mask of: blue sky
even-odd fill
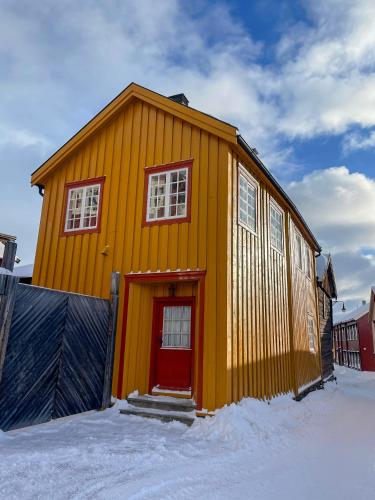
[[[19,254],[25,264],[33,260],[42,199],[29,186],[30,173],[130,82],[134,81],[166,95],[184,91],[192,106],[236,124],[251,146],[256,147],[261,157],[298,205],[326,252],[333,254],[340,296],[353,306],[368,298],[370,285],[375,283],[375,180],[374,159],[375,137],[375,5],[373,0],[356,0],[232,1],[126,0],[62,0],[55,2],[44,0],[0,0],[0,164],[1,168],[0,205],[2,217],[0,231],[18,235]]]

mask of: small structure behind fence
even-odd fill
[[[0,429],[4,431],[44,422],[57,418],[107,406],[110,404],[114,335],[117,311],[118,275],[115,272],[112,280],[112,301],[94,297],[59,291],[18,283],[16,277],[0,275]]]

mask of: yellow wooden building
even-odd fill
[[[132,83],[50,158],[32,174],[32,185],[38,185],[44,197],[33,278],[35,285],[109,298],[111,271],[121,272],[120,305],[116,345],[113,393],[122,399],[136,389],[143,395],[157,389],[174,391],[193,396],[199,408],[212,410],[247,396],[267,398],[290,391],[296,395],[321,378],[320,352],[314,258],[320,247],[294,204],[233,126],[190,107],[183,93],[169,98]]]

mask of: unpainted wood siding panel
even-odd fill
[[[230,153],[229,167],[231,174],[231,183],[232,199],[230,205],[231,264],[230,268],[232,289],[231,298],[231,327],[228,336],[228,351],[230,355],[228,362],[231,383],[228,387],[228,401],[238,401],[243,397],[270,398],[278,394],[289,392],[293,389],[291,369],[289,330],[286,255],[272,248],[270,241],[269,211],[271,195],[267,187],[256,175],[256,169],[249,164],[241,163],[258,183],[257,196],[257,229],[255,234],[238,224],[238,159],[234,153]]]
[[[226,263],[228,251],[228,145],[225,141],[144,102],[133,100],[104,127],[100,129],[72,152],[47,180],[32,284],[108,298],[112,271],[118,271],[123,275],[132,272],[192,270],[206,270],[206,286],[204,328],[203,391],[203,406],[211,410],[227,403],[227,376],[224,368],[227,360],[227,310],[226,303],[228,284]],[[144,167],[187,159],[193,157],[191,222],[142,227],[144,184]],[[62,236],[61,231],[64,208],[64,183],[104,176],[101,233]],[[138,344],[134,318],[142,318],[144,311],[143,297],[134,291],[129,305],[128,326],[133,325],[127,334],[127,342]],[[122,332],[124,281],[120,287],[120,306],[115,358],[114,387],[118,386],[119,350]],[[133,368],[124,371],[124,387],[129,391],[137,389],[143,384],[129,385],[129,380],[135,380]],[[136,347],[129,345],[132,353]]]
[[[323,378],[328,378],[334,372],[333,359],[333,324],[332,301],[322,288],[318,287],[319,316],[321,347],[322,369]]]
[[[320,339],[319,330],[319,323],[317,307],[317,292],[315,262],[313,251],[309,245],[311,268],[311,278],[308,278],[305,267],[305,256],[303,253],[303,269],[300,269],[297,263],[296,233],[300,234],[294,222],[290,219],[290,241],[291,267],[291,276],[293,315],[292,319],[293,323],[294,368],[296,376],[296,380],[297,388],[300,388],[321,377]],[[314,342],[315,348],[314,352],[310,351],[309,345],[308,326],[308,316],[312,317],[314,324]],[[304,249],[306,244],[306,240],[301,236]]]

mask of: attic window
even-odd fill
[[[145,186],[144,215],[144,225],[159,224],[166,224],[190,221],[191,201],[191,180],[192,160],[188,160],[167,165],[163,165],[154,167],[147,167],[145,170]]]
[[[63,235],[91,232],[99,232],[100,228],[100,217],[101,213],[102,197],[104,178],[97,178],[83,181],[74,182],[66,184],[65,210]]]

